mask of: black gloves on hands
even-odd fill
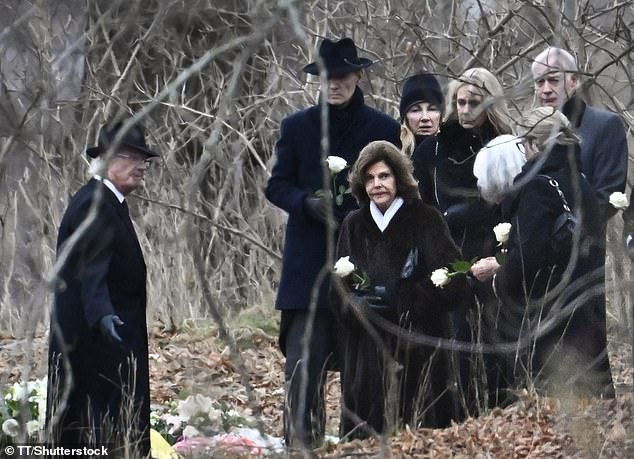
[[[320,198],[312,196],[307,196],[304,200],[303,205],[305,212],[309,215],[314,219],[323,223],[326,223],[327,219],[327,215],[326,202]]]
[[[120,346],[124,343],[122,339],[117,332],[115,327],[124,325],[124,322],[120,319],[118,315],[114,314],[109,314],[102,317],[99,322],[98,326],[100,333],[111,343]]]
[[[369,287],[369,289],[361,294],[354,295],[356,300],[367,306],[367,307],[376,311],[387,310],[391,309],[396,285],[394,284],[387,285],[377,285]]]

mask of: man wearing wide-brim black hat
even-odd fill
[[[399,124],[387,115],[365,105],[362,91],[358,86],[365,68],[373,63],[368,59],[359,57],[354,42],[349,37],[337,41],[323,40],[318,51],[327,79],[327,86],[320,89],[327,92],[329,149],[323,156],[320,145],[322,130],[319,104],[298,112],[282,120],[279,139],[276,146],[277,160],[266,190],[266,196],[274,205],[288,212],[288,216],[281,277],[276,306],[281,311],[280,346],[286,358],[285,440],[289,446],[318,446],[323,439],[325,426],[324,395],[325,371],[331,363],[335,348],[337,331],[335,314],[329,308],[329,280],[318,276],[326,263],[326,202],[317,191],[321,189],[332,190],[333,184],[322,182],[322,157],[327,156],[338,156],[351,165],[355,162],[361,149],[371,141],[384,139],[399,145]],[[340,223],[348,212],[358,206],[350,194],[345,194],[339,204],[333,198],[333,209],[336,220]],[[348,188],[347,170],[336,175],[333,196]],[[303,67],[304,72],[317,76],[321,69],[316,61]],[[307,380],[302,382],[304,343],[308,348]],[[314,292],[316,311],[314,319],[308,330],[309,310]],[[311,339],[305,343],[304,337],[309,332]]]
[[[146,457],[149,453],[149,382],[146,316],[146,268],[142,251],[129,215],[125,197],[141,185],[150,162],[157,154],[146,145],[143,128],[136,126],[127,129],[123,122],[113,122],[102,127],[99,134],[98,145],[87,150],[86,154],[101,165],[100,175],[96,175],[73,196],[60,224],[57,247],[59,270],[55,284],[55,301],[51,318],[49,352],[49,375],[47,395],[47,431],[52,433],[49,439],[50,446],[78,447],[108,446],[110,456]],[[127,448],[127,454],[114,448]]]

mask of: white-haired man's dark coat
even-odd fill
[[[47,422],[53,433],[52,444],[68,446],[98,444],[119,445],[126,439],[139,454],[149,454],[149,396],[148,345],[146,321],[146,267],[143,254],[127,211],[127,204],[119,202],[113,192],[93,178],[74,195],[60,225],[57,245],[58,257],[63,254],[65,245],[78,230],[89,214],[93,203],[97,198],[96,219],[84,231],[65,261],[57,281],[50,333]],[[99,320],[106,314],[117,314],[125,324],[116,329],[124,342],[121,348],[104,339],[97,329]],[[119,429],[112,436],[106,431],[110,428]]]

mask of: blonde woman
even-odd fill
[[[495,255],[496,245],[493,228],[499,221],[499,206],[488,203],[481,198],[473,171],[473,166],[478,152],[488,141],[500,135],[512,133],[509,114],[501,85],[493,74],[484,68],[471,68],[449,83],[447,98],[447,113],[438,133],[435,137],[425,140],[414,153],[414,167],[423,199],[440,210],[448,225],[453,239],[461,250],[465,260]],[[456,312],[452,320],[457,335],[463,340],[472,340],[468,317]],[[496,301],[490,286],[476,283],[474,287],[479,303],[488,309],[492,308]],[[481,380],[465,373],[462,379],[476,381]],[[464,362],[463,371],[470,367]],[[495,399],[488,404],[498,404]]]
[[[581,173],[579,163],[579,139],[562,113],[551,107],[540,107],[529,112],[521,121],[518,130],[522,140],[518,145],[528,161],[513,183],[516,190],[504,203],[504,219],[512,224],[503,266],[493,257],[482,259],[473,265],[472,273],[480,282],[491,283],[503,303],[498,328],[501,340],[518,342],[517,355],[509,356],[511,385],[532,386],[549,394],[558,395],[570,393],[582,396],[615,397],[606,347],[606,321],[600,273],[602,264],[600,255],[602,234],[599,205],[592,187]]]
[[[436,77],[429,73],[421,73],[408,77],[403,86],[399,107],[401,127],[401,139],[402,151],[411,157],[415,149],[419,145],[427,138],[434,135],[438,132],[444,109],[444,97],[439,83]]]
[[[443,213],[455,241],[468,259],[494,254],[495,246],[492,229],[497,222],[496,207],[487,205],[480,197],[477,187],[477,180],[473,173],[473,166],[478,151],[490,140],[499,135],[512,133],[509,114],[501,85],[493,74],[483,68],[472,68],[450,83],[448,91],[448,106],[446,116],[437,136],[427,140],[415,152],[414,165],[422,196],[425,201],[435,206]]]

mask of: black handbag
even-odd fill
[[[578,229],[580,224],[578,219],[573,213],[564,194],[563,193],[556,179],[547,175],[539,174],[539,176],[547,179],[549,185],[555,189],[562,202],[562,212],[556,220],[551,231],[551,245],[555,251],[559,251],[564,248],[571,248],[574,234]]]

